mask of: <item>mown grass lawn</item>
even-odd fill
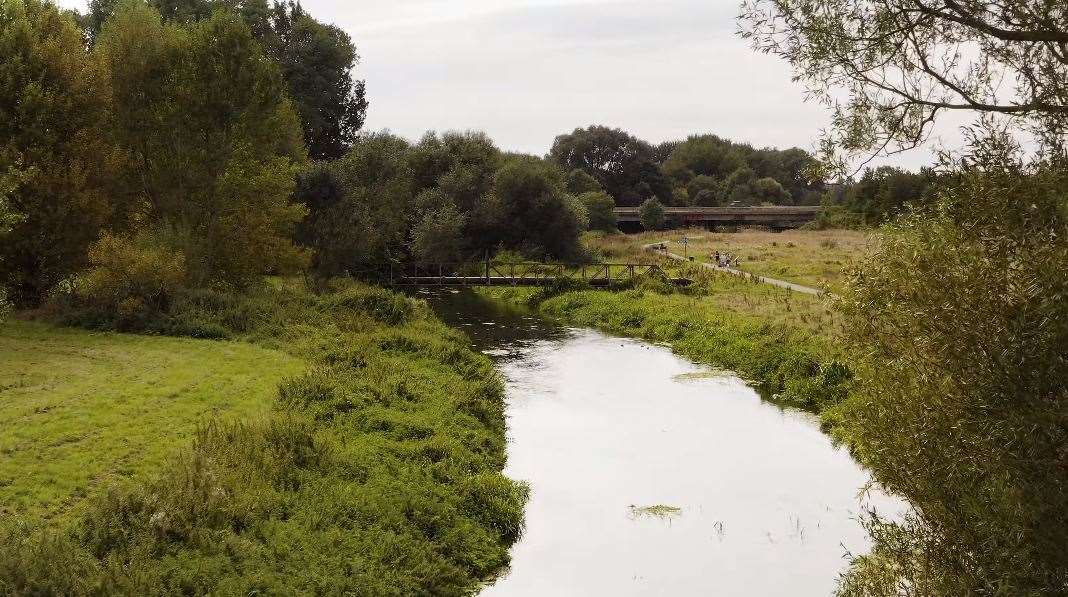
[[[286,354],[243,343],[90,332],[31,322],[9,320],[0,324],[0,517],[16,515],[62,523],[73,518],[88,497],[114,483],[151,478],[174,451],[187,446],[198,423],[215,418],[247,418],[266,414],[272,406],[280,378],[301,373],[306,368],[302,361]]]

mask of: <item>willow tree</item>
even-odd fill
[[[843,595],[1062,595],[1068,592],[1068,419],[1068,193],[1068,161],[1064,155],[1068,125],[1068,5],[1061,0],[751,0],[743,6],[743,32],[759,50],[780,55],[793,65],[798,80],[833,109],[832,125],[823,138],[823,152],[841,167],[851,157],[884,155],[909,149],[927,141],[939,116],[962,111],[978,118],[966,150],[945,164],[928,205],[914,207],[883,228],[881,239],[853,276],[842,303],[856,376],[853,393],[838,409],[842,436],[885,487],[910,499],[914,512],[899,522],[868,518],[874,549],[856,559],[839,586]],[[1039,150],[1024,152],[1014,139],[1021,131],[1033,134]]]
[[[1063,152],[1068,124],[1068,5],[1060,0],[1016,0],[995,3],[984,0],[748,0],[742,5],[741,35],[751,40],[756,49],[785,58],[812,96],[832,107],[833,125],[823,139],[824,155],[846,157],[855,152],[893,153],[911,149],[927,141],[937,119],[946,112],[997,113],[1036,134],[1049,149]]]

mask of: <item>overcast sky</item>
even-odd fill
[[[366,129],[386,129],[415,140],[428,130],[483,129],[503,148],[545,155],[556,135],[594,123],[622,128],[652,142],[683,138],[689,134],[709,132],[759,146],[797,146],[809,149],[829,116],[824,106],[805,102],[802,87],[790,81],[790,70],[782,60],[752,51],[736,34],[737,0],[303,0],[303,5],[317,19],[343,27],[352,37],[362,58],[357,75],[366,80],[370,104]],[[918,150],[893,159],[893,163],[914,167],[930,162],[930,151]],[[85,0],[60,0],[60,4],[83,9]],[[941,127],[950,144],[957,136],[953,126]]]

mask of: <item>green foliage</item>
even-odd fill
[[[654,198],[646,200],[640,207],[639,216],[641,224],[644,229],[649,231],[665,229],[667,225],[666,212],[664,205]]]
[[[556,137],[549,158],[569,172],[579,168],[598,181],[603,190],[613,197],[619,206],[636,206],[650,196],[655,196],[667,204],[671,204],[671,187],[656,163],[653,146],[619,129],[613,129],[603,126],[592,126]]]
[[[587,192],[578,197],[585,207],[589,218],[588,230],[597,230],[607,232],[617,232],[617,219],[614,211],[615,205],[614,200],[604,192]]]
[[[353,42],[341,28],[315,20],[301,5],[290,0],[241,0],[148,0],[167,22],[187,24],[209,19],[218,11],[227,11],[241,19],[264,50],[281,71],[289,97],[293,100],[298,115],[309,155],[315,159],[335,159],[341,157],[355,141],[364,120],[368,106],[364,82],[353,78],[353,72],[359,61]],[[93,37],[114,10],[116,0],[92,0],[86,20],[88,34]]]
[[[692,178],[686,187],[687,195],[693,199],[693,204],[699,206],[715,206],[719,205],[721,190],[721,182],[714,177],[702,174]]]
[[[846,208],[858,214],[869,224],[879,224],[908,209],[909,205],[919,204],[925,199],[935,181],[934,173],[928,169],[915,173],[888,166],[883,166],[878,168],[866,170],[860,181],[848,188],[843,198],[843,203]]]
[[[758,204],[768,203],[776,205],[789,204],[791,201],[791,196],[778,181],[769,177],[759,179],[755,180],[749,185],[754,202]]]
[[[176,293],[186,282],[185,257],[179,253],[141,241],[106,234],[91,246],[88,253],[90,268],[77,286],[79,294],[95,308],[115,313],[119,329],[129,327],[131,322],[154,316],[167,310]]]
[[[186,26],[161,24],[159,14],[142,4],[123,4],[101,31],[94,49],[108,75],[112,92],[111,131],[116,144],[128,158],[124,176],[115,181],[116,196],[133,195],[124,201],[143,213],[139,226],[156,231],[156,236],[186,255],[188,272],[194,284],[217,282],[242,285],[267,272],[289,271],[301,266],[306,258],[290,241],[295,226],[303,216],[303,206],[291,204],[295,163],[304,158],[299,125],[277,66],[267,59],[242,20],[223,12]]]
[[[102,186],[112,164],[113,153],[103,141],[100,131],[106,93],[97,69],[85,50],[82,34],[72,19],[53,4],[36,0],[3,0],[0,4],[0,184],[5,203],[3,227],[11,230],[0,237],[0,279],[10,298],[19,306],[37,305],[55,285],[68,278],[85,264],[85,250],[113,214]],[[20,215],[17,222],[8,216],[9,209]]]
[[[352,73],[359,60],[352,41],[346,32],[338,27],[319,22],[291,0],[287,3],[277,2],[271,10],[271,18],[264,35],[260,36],[269,53],[280,65],[289,93],[295,104],[302,124],[309,155],[315,159],[333,159],[341,157],[354,142],[363,123],[368,105],[363,81],[354,80]]]
[[[583,170],[579,169],[574,169],[568,175],[566,185],[568,192],[574,195],[582,195],[588,193],[603,192],[603,188],[598,181]]]
[[[581,254],[580,237],[587,224],[584,207],[566,192],[560,171],[552,164],[533,157],[517,157],[507,161],[497,174],[494,189],[494,197],[499,203],[504,242],[503,247],[557,259],[575,259]]]
[[[228,326],[235,304],[247,302],[254,313],[248,333],[230,327],[230,333],[287,349],[317,364],[310,372],[282,381],[272,414],[262,421],[204,424],[190,447],[179,452],[151,484],[114,490],[96,500],[72,533],[19,531],[19,538],[0,547],[0,588],[3,592],[91,594],[252,594],[468,594],[508,563],[508,546],[520,536],[527,488],[500,475],[506,458],[503,388],[488,358],[470,351],[467,339],[431,318],[425,305],[380,289],[351,285],[321,297],[279,287],[249,298],[206,295],[195,301],[206,319]],[[44,554],[55,564],[46,575],[34,561]]]
[[[464,132],[428,133],[409,153],[409,163],[415,182],[415,192],[421,194],[416,200],[418,213],[443,209],[451,203],[465,219],[463,234],[465,241],[462,250],[471,254],[481,255],[496,248],[501,241],[502,234],[498,204],[492,196],[495,176],[502,164],[502,154],[490,138],[482,132]]]
[[[412,210],[412,177],[407,161],[409,146],[407,140],[385,133],[362,136],[346,156],[334,162],[314,165],[301,175],[296,199],[307,206],[309,215],[299,227],[298,238],[301,244],[316,251],[313,263],[316,273],[325,278],[349,272],[356,273],[388,263],[401,257],[408,231],[408,219]]]
[[[982,143],[966,168],[944,181],[936,206],[912,212],[887,227],[876,251],[861,266],[844,301],[853,353],[859,357],[857,392],[840,408],[847,439],[883,485],[909,498],[917,515],[903,526],[873,521],[875,551],[857,562],[841,588],[846,595],[896,595],[902,586],[923,594],[981,594],[1044,595],[1061,593],[1068,584],[1068,480],[1063,458],[1068,448],[1068,365],[1063,356],[1068,337],[1068,212],[1065,191],[1068,173],[1062,164],[1021,165],[997,143]]]
[[[424,263],[452,263],[460,261],[465,244],[464,229],[466,218],[449,203],[439,208],[426,212],[412,228],[411,254],[414,259]]]
[[[692,203],[703,190],[713,191],[712,195],[705,195],[704,202],[696,201],[696,205],[717,205],[710,202],[714,197],[720,201],[727,201],[736,185],[750,180],[725,182],[739,169],[746,168],[754,173],[748,178],[772,178],[783,186],[787,195],[777,194],[766,199],[760,197],[758,203],[765,200],[776,203],[791,203],[816,204],[823,190],[823,183],[809,179],[816,166],[816,159],[806,151],[796,148],[783,150],[773,149],[756,149],[747,144],[733,142],[714,135],[695,135],[677,144],[671,154],[663,164],[663,170],[677,184],[687,186]],[[744,199],[739,192],[735,199]]]

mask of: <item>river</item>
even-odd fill
[[[482,592],[482,596],[649,595],[829,595],[846,563],[845,552],[863,553],[870,545],[856,518],[867,506],[893,516],[903,510],[903,504],[877,491],[864,491],[871,476],[821,432],[813,416],[772,406],[735,376],[694,364],[657,345],[609,336],[587,329],[570,329],[466,293],[433,294],[430,301],[443,320],[468,332],[475,348],[493,357],[506,383],[509,457],[506,475],[531,484],[524,537],[512,549],[512,568]]]

